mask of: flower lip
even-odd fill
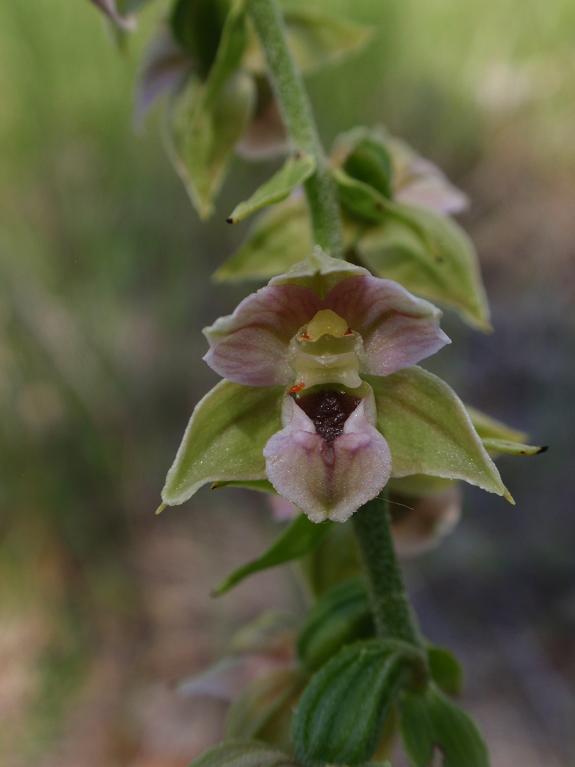
[[[324,441],[330,444],[343,433],[345,424],[348,418],[360,403],[361,399],[342,390],[322,388],[293,398],[314,424],[316,431]]]

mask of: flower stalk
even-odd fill
[[[306,152],[314,158],[316,165],[315,173],[306,181],[304,186],[310,212],[315,243],[334,257],[341,256],[342,246],[341,224],[334,183],[329,172],[327,159],[323,150],[307,93],[300,73],[288,48],[283,18],[276,0],[249,0],[248,9],[266,57],[270,77],[288,134],[296,150]]]
[[[249,0],[248,9],[265,54],[271,80],[290,139],[297,148],[312,155],[316,162],[316,171],[304,185],[311,216],[313,232],[317,244],[334,256],[340,255],[342,241],[340,216],[334,185],[329,172],[308,96],[302,79],[288,48],[283,18],[276,0]],[[419,647],[421,637],[407,597],[392,538],[386,500],[384,505],[377,499],[364,505],[353,517],[355,531],[360,547],[368,581],[371,603],[378,635],[405,640]]]
[[[367,578],[371,606],[378,636],[403,640],[416,646],[421,646],[422,640],[417,622],[407,596],[391,533],[391,529],[387,495],[367,503],[353,515],[354,530],[358,541]]]

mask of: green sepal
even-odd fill
[[[513,442],[524,443],[528,440],[528,436],[525,432],[515,429],[471,406],[466,405],[466,408],[478,434],[483,439],[496,439],[505,440]]]
[[[451,219],[421,208],[393,203],[378,225],[367,229],[357,241],[355,246],[359,256],[377,276],[394,279],[413,292],[454,309],[471,325],[483,331],[490,331],[489,310],[476,253],[472,243],[461,227]]]
[[[418,498],[422,498],[444,492],[451,486],[455,484],[454,480],[437,477],[418,474],[398,478],[394,478],[390,480],[387,487],[390,493]]]
[[[237,569],[226,578],[213,592],[216,597],[225,593],[251,575],[301,558],[313,549],[327,532],[333,523],[329,522],[324,522],[320,524],[313,523],[303,514],[295,519],[281,534],[264,554]]]
[[[287,159],[283,166],[266,182],[256,190],[248,200],[239,204],[233,211],[228,219],[229,223],[239,223],[263,208],[284,201],[298,187],[306,181],[314,172],[316,164],[314,159],[310,154],[300,153]]]
[[[428,767],[432,762],[436,748],[442,754],[442,767],[489,767],[489,757],[483,740],[475,725],[468,715],[445,696],[433,684],[424,692],[405,692],[400,702],[400,717],[402,738],[412,767]]]
[[[307,676],[299,669],[287,668],[276,670],[260,677],[250,684],[233,703],[227,715],[225,733],[226,738],[234,739],[239,737],[260,740],[282,749],[291,750],[291,725],[293,709],[307,682]]]
[[[425,661],[414,647],[394,640],[374,639],[346,646],[315,674],[306,688],[294,715],[293,732],[294,749],[298,759],[306,764],[337,764],[356,765],[365,762],[372,757],[380,740],[386,719],[390,714],[402,688],[409,684],[412,674],[419,674],[425,666]]]
[[[191,763],[189,767],[298,767],[297,763],[289,756],[267,744],[245,740],[230,740],[217,745],[205,752]]]
[[[282,0],[281,7],[289,47],[299,69],[304,73],[310,73],[334,63],[346,56],[357,52],[367,44],[374,36],[371,28],[353,21],[332,15],[321,9],[312,7],[303,0]],[[266,63],[257,38],[253,33],[243,63],[246,68],[258,74],[266,74]]]
[[[207,218],[213,211],[213,202],[223,182],[235,145],[242,135],[252,114],[255,103],[255,85],[251,76],[238,69],[246,42],[246,20],[244,2],[236,0],[228,14],[214,62],[204,83],[192,77],[183,91],[177,93],[168,112],[167,139],[168,152],[177,171],[184,183],[194,206],[202,218]]]
[[[173,464],[168,473],[162,493],[163,504],[171,506],[185,502],[203,485],[216,482],[264,480],[266,476],[263,449],[269,438],[281,428],[281,405],[284,394],[284,387],[270,387],[260,388],[244,386],[224,380],[217,384],[196,406],[187,427]]]
[[[461,693],[463,686],[463,670],[461,665],[455,656],[450,651],[445,648],[433,645],[428,645],[427,652],[429,669],[431,678],[442,691],[449,695],[456,696]]]
[[[403,477],[418,474],[462,480],[486,490],[503,496],[513,504],[513,499],[505,486],[495,465],[485,449],[464,406],[453,390],[438,377],[418,367],[414,366],[386,377],[365,376],[373,389],[377,407],[377,426],[388,442],[392,457],[392,477]]]
[[[301,260],[303,254],[311,252],[313,246],[305,200],[290,199],[264,212],[255,222],[241,246],[213,275],[214,279],[219,282],[232,282],[244,280],[267,280],[272,277],[285,272]]]
[[[491,455],[496,456],[502,455],[523,456],[532,456],[540,454],[547,451],[548,447],[532,445],[499,439],[489,438],[484,438],[483,443],[485,447]]]
[[[298,638],[297,645],[298,656],[305,667],[311,670],[317,669],[345,645],[354,641],[374,636],[374,626],[367,593],[364,582],[359,578],[355,578],[334,587],[317,602],[307,616]]]

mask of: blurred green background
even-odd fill
[[[119,51],[106,24],[87,0],[39,0],[0,4],[0,503],[0,764],[8,766],[179,767],[219,735],[221,707],[182,700],[169,685],[217,657],[234,625],[265,607],[297,607],[302,597],[288,571],[255,579],[220,601],[209,601],[209,589],[234,565],[259,551],[274,533],[264,501],[241,491],[203,492],[188,506],[153,517],[162,481],[192,406],[216,378],[202,362],[202,326],[233,306],[248,288],[207,286],[210,273],[232,252],[246,230],[226,227],[224,216],[270,169],[236,161],[213,222],[200,225],[162,149],[157,116],[140,136],[132,128],[133,84],[141,51],[166,7],[162,0],[149,3],[126,50]],[[463,222],[478,246],[497,332],[487,337],[471,332],[448,313],[445,326],[455,343],[430,365],[452,383],[464,399],[530,432],[534,440],[552,448],[541,458],[500,462],[518,508],[469,489],[463,522],[443,547],[405,565],[426,633],[456,649],[468,666],[467,703],[484,725],[498,767],[572,765],[575,604],[573,447],[575,372],[575,140],[575,5],[569,0],[468,0],[314,0],[377,28],[377,37],[365,52],[308,80],[325,143],[354,124],[383,122],[445,168],[474,201]]]

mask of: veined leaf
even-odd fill
[[[413,767],[428,767],[432,762],[435,749],[442,753],[442,767],[489,767],[489,757],[484,743],[475,725],[466,713],[448,699],[433,684],[424,693],[406,692],[402,698],[400,705],[400,715],[402,738]]]
[[[197,405],[190,420],[173,464],[168,473],[162,493],[162,500],[167,505],[177,505],[186,501],[203,485],[211,482],[253,480],[262,480],[266,478],[263,448],[270,437],[281,428],[281,404],[284,394],[284,387],[256,388],[239,385],[224,380],[217,384]]]
[[[300,558],[310,552],[320,541],[328,531],[332,523],[327,521],[320,524],[313,523],[303,514],[296,518],[263,555],[237,569],[229,576],[215,589],[214,594],[218,596],[223,594],[252,574],[281,565]]]
[[[283,166],[248,199],[237,206],[228,219],[228,223],[239,223],[263,208],[283,201],[299,186],[305,182],[315,171],[315,161],[312,156],[303,153],[287,159]]]
[[[448,650],[442,647],[433,645],[429,645],[427,651],[431,678],[442,691],[450,695],[460,695],[463,684],[463,670],[457,658]]]
[[[476,432],[464,406],[455,393],[444,381],[416,366],[385,377],[365,377],[373,388],[377,407],[377,425],[389,444],[392,457],[392,476],[403,477],[414,474],[421,474],[466,481],[483,489],[503,496],[513,504],[513,499],[503,483],[495,465],[489,456]]]
[[[375,639],[346,646],[315,674],[303,694],[294,716],[293,737],[296,756],[306,764],[337,764],[356,765],[365,762],[372,757],[382,733],[385,722],[397,700],[398,694],[409,678],[410,668],[422,662],[416,649],[404,643],[387,640]]]
[[[298,767],[293,759],[267,744],[244,740],[224,742],[210,749],[192,762],[190,767]]]
[[[307,668],[317,669],[346,644],[356,640],[369,638],[374,635],[374,626],[366,588],[362,579],[354,578],[331,588],[314,606],[306,618],[297,642],[298,655]]]
[[[215,272],[214,279],[219,282],[249,280],[265,280],[284,272],[303,259],[305,254],[310,253],[313,247],[305,201],[301,199],[290,199],[263,213],[257,220],[237,252]]]

